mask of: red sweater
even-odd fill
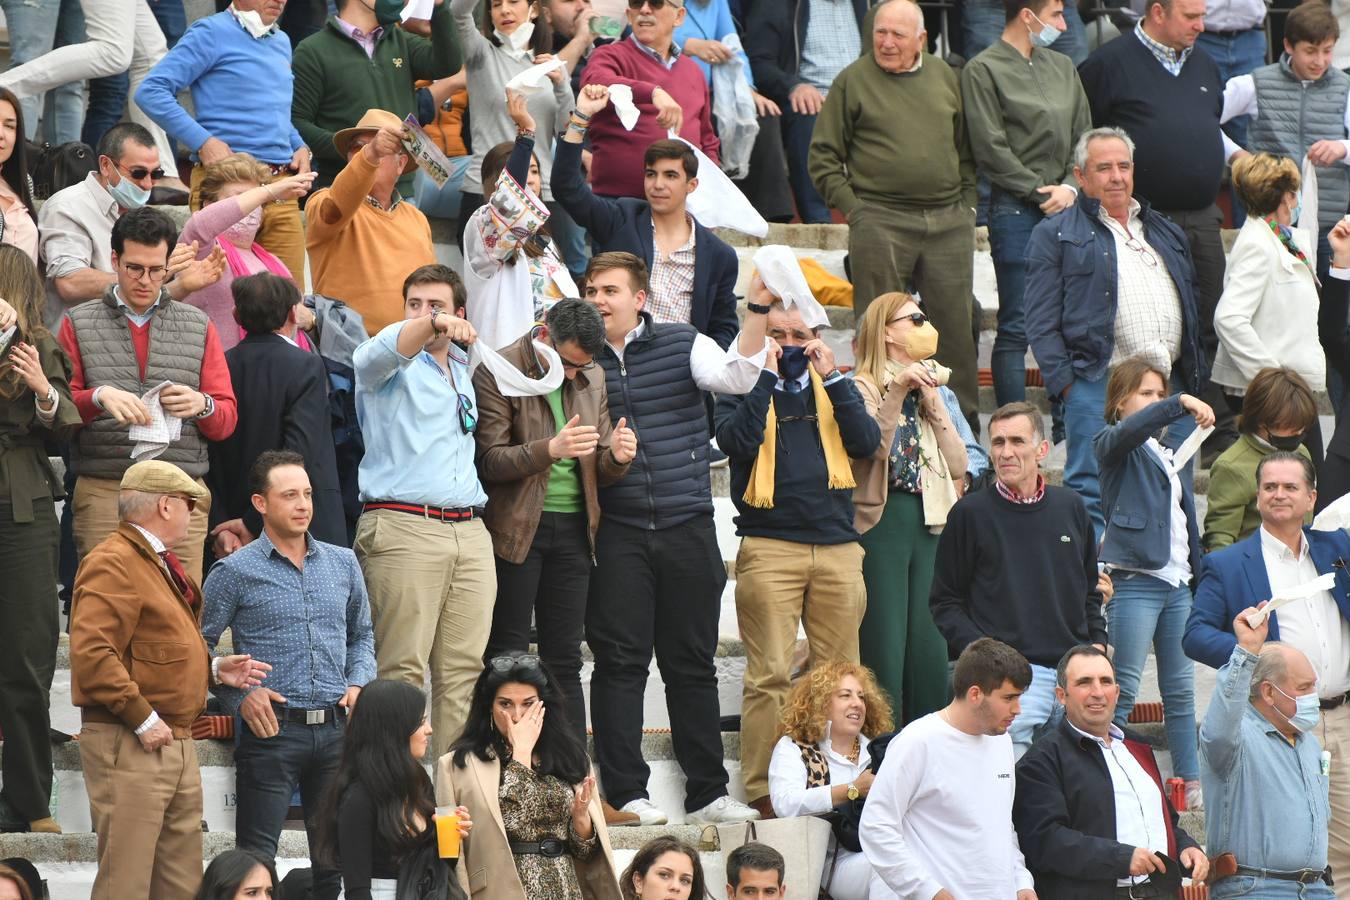
[[[649,144],[668,137],[666,130],[657,123],[657,111],[652,101],[652,91],[660,86],[679,103],[684,113],[680,136],[699,148],[715,162],[719,161],[719,142],[712,124],[710,94],[702,71],[694,61],[682,54],[669,71],[641,48],[632,37],[594,49],[583,71],[583,84],[629,85],[640,116],[632,132],[626,132],[610,104],[591,119],[589,134],[594,159],[591,171],[592,190],[598,195],[643,198],[643,156]]]
[[[196,421],[198,429],[206,440],[219,441],[231,436],[236,426],[238,417],[237,404],[222,347],[214,325],[208,322],[200,376],[200,391],[211,396],[215,404],[214,414]],[[86,424],[105,414],[94,402],[93,395],[98,385],[87,385],[78,341],[69,318],[64,318],[59,329],[58,341],[71,360],[73,372],[69,384],[74,402]],[[133,346],[137,359],[140,377],[144,379],[148,352],[150,322],[140,327],[128,319]]]

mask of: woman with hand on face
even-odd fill
[[[425,875],[424,869],[409,873],[410,861],[424,860],[436,845],[435,802],[431,781],[423,767],[432,731],[425,714],[426,699],[420,689],[401,682],[378,678],[365,686],[347,724],[338,771],[322,804],[315,856],[342,870],[343,900],[394,900],[402,877]],[[469,810],[457,808],[460,836],[466,839],[474,825]],[[448,875],[451,898],[462,897],[453,874]],[[446,861],[454,869],[458,860]]]
[[[607,830],[586,751],[567,722],[559,684],[534,654],[514,654],[491,658],[476,683],[463,733],[438,763],[436,783],[439,801],[464,805],[482,825],[464,845],[459,874],[461,884],[475,900],[619,900],[619,889]]]
[[[882,439],[871,459],[853,461],[857,489],[854,493],[855,524],[866,552],[862,568],[869,598],[860,636],[861,658],[902,712],[902,721],[912,721],[947,704],[947,645],[932,620],[928,603],[938,538],[950,509],[968,485],[988,468],[988,459],[971,432],[953,392],[944,386],[950,371],[933,360],[940,336],[911,295],[892,291],[871,302],[858,328],[855,382],[869,411],[881,428]]]
[[[697,851],[679,839],[671,836],[660,836],[649,841],[640,848],[620,878],[623,900],[702,900],[707,896],[703,871]]]
[[[773,751],[769,769],[770,797],[777,817],[824,815],[845,802],[867,796],[874,778],[868,746],[870,739],[895,729],[891,708],[870,670],[848,661],[818,664],[795,683],[781,714],[780,737]],[[833,863],[827,863],[824,886],[835,900],[866,900],[875,877],[863,853],[839,847]]]
[[[1192,603],[1191,580],[1199,571],[1201,551],[1191,463],[1174,473],[1172,452],[1181,441],[1158,436],[1174,423],[1192,417],[1199,428],[1214,426],[1214,411],[1204,402],[1185,393],[1168,397],[1167,374],[1142,357],[1132,357],[1116,365],[1108,380],[1104,415],[1107,425],[1094,439],[1106,524],[1098,559],[1110,568],[1115,594],[1105,609],[1119,691],[1114,724],[1123,727],[1136,701],[1139,681],[1151,646],[1155,652],[1174,772],[1186,782],[1188,806],[1199,809],[1201,800],[1194,703],[1194,665],[1181,646]]]

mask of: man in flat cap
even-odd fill
[[[220,682],[238,688],[258,686],[271,666],[241,654],[211,659],[199,629],[202,592],[169,547],[185,538],[193,507],[208,494],[198,482],[172,463],[154,460],[132,464],[120,480],[117,529],[86,556],[75,581],[70,626],[73,703],[81,708],[80,753],[98,847],[99,867],[92,893],[93,900],[137,900],[192,896],[202,876],[201,781],[190,726],[205,706],[208,683]]]

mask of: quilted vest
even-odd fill
[[[1350,84],[1350,76],[1332,67],[1318,81],[1304,84],[1293,73],[1286,54],[1280,61],[1257,69],[1252,73],[1257,97],[1257,113],[1249,128],[1250,148],[1292,158],[1301,167],[1309,147],[1320,140],[1346,140],[1345,114]],[[1350,173],[1345,165],[1337,163],[1330,166],[1316,168],[1318,192],[1319,231],[1329,230],[1345,213],[1350,202]]]
[[[68,314],[78,343],[86,387],[109,385],[139,396],[165,380],[198,390],[208,324],[206,315],[192,306],[162,296],[149,325],[150,333],[144,380],[140,375],[132,340],[129,320],[117,303],[111,286],[100,301],[87,302],[70,309]],[[110,415],[102,415],[79,430],[72,461],[75,474],[117,480],[132,463],[130,432]],[[208,448],[193,419],[184,420],[180,438],[157,458],[177,465],[193,478],[205,476],[208,468]]]

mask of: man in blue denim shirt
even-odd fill
[[[1254,629],[1248,622],[1259,610],[1248,606],[1232,622],[1238,642],[1228,662],[1219,670],[1216,690],[1200,731],[1201,774],[1207,815],[1207,849],[1214,861],[1209,897],[1296,897],[1308,900],[1330,900],[1334,897],[1327,860],[1329,808],[1328,779],[1321,746],[1310,730],[1316,725],[1319,711],[1314,668],[1303,653],[1289,645],[1265,641],[1270,624],[1267,617]]]
[[[312,515],[312,490],[302,457],[291,451],[266,451],[254,463],[252,502],[263,518],[262,535],[215,565],[206,579],[202,632],[212,649],[227,626],[232,631],[234,644],[272,663],[275,679],[249,692],[218,686],[217,695],[244,722],[236,730],[237,845],[273,858],[294,790],[299,786],[313,854],[315,811],[339,764],[346,719],[364,685],[375,677],[373,633],[363,577],[352,550],[313,539],[307,534]],[[314,900],[336,900],[340,890],[340,872],[315,866]]]

